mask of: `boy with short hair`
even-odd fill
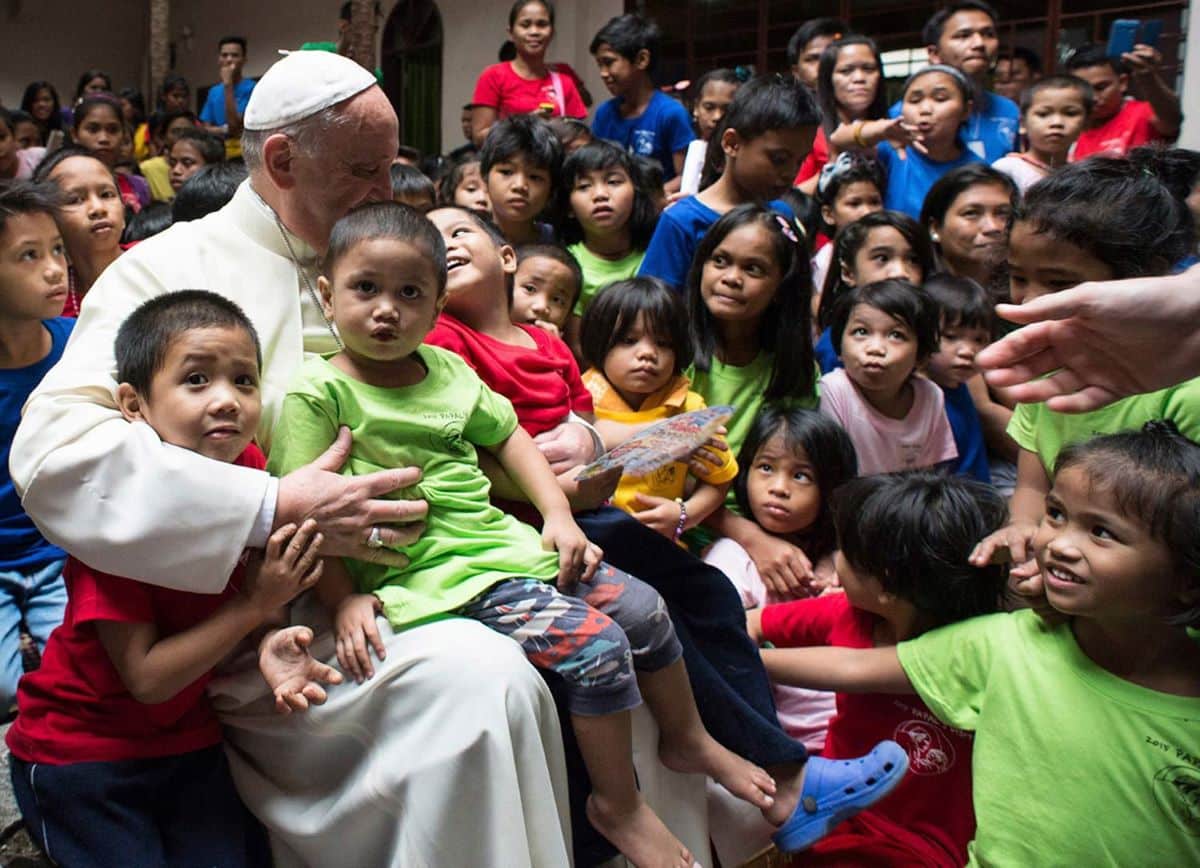
[[[513,281],[510,315],[513,323],[535,325],[561,339],[564,335],[566,323],[580,294],[583,278],[581,267],[573,255],[561,245],[537,244],[520,246],[516,250],[517,269]]]
[[[999,54],[993,73],[993,87],[997,93],[1019,104],[1026,90],[1041,78],[1042,67],[1040,59],[1036,53],[1023,46],[1016,46]]]
[[[16,181],[0,186],[0,424],[0,638],[0,715],[6,715],[15,700],[18,681],[23,671],[19,637],[22,621],[40,650],[62,618],[67,599],[62,574],[65,552],[44,539],[24,510],[8,472],[9,453],[25,401],[62,354],[75,320],[61,316],[67,295],[67,266],[62,238],[53,217],[59,198],[55,187]]]
[[[613,17],[594,37],[589,49],[596,61],[602,79],[613,97],[597,109],[592,126],[594,137],[616,142],[632,153],[656,159],[662,167],[668,193],[677,191],[687,148],[695,138],[687,111],[682,105],[655,88],[651,75],[657,63],[662,34],[656,22],[635,14]]]
[[[562,164],[562,149],[557,138],[546,122],[532,115],[513,115],[494,124],[482,148],[480,156],[480,170],[486,184],[495,223],[509,244],[549,243],[555,239],[551,225],[536,220],[550,203],[554,184]]]
[[[789,40],[787,47],[787,61],[793,77],[807,88],[815,97],[820,59],[826,47],[834,41],[851,32],[849,26],[841,19],[829,17],[821,17],[805,21],[795,32]]]
[[[432,210],[436,202],[436,191],[432,180],[417,168],[397,160],[390,167],[390,173],[393,201],[402,204],[407,205],[423,213]]]
[[[1078,139],[1071,159],[1076,162],[1092,155],[1123,156],[1136,147],[1150,143],[1174,141],[1180,130],[1182,115],[1179,98],[1157,74],[1161,56],[1153,47],[1140,44],[1119,59],[1108,57],[1106,46],[1092,42],[1077,49],[1066,62],[1067,71],[1089,83],[1094,92],[1094,105],[1091,113],[1090,126]],[[1146,100],[1127,98],[1131,69]]]
[[[71,558],[64,570],[69,593],[64,619],[47,644],[41,668],[22,680],[19,690],[20,715],[7,734],[14,791],[27,827],[58,864],[77,866],[198,864],[234,867],[267,864],[261,828],[238,798],[221,744],[221,727],[204,693],[212,671],[231,650],[321,577],[321,535],[310,519],[301,526],[285,525],[270,536],[264,554],[239,563],[221,593],[203,594],[171,590],[99,572]],[[145,427],[147,442],[191,450],[214,460],[262,469],[266,459],[253,443],[261,412],[259,343],[252,325],[235,303],[207,291],[189,290],[157,296],[139,307],[119,329],[115,344],[118,387],[116,401],[127,421]],[[302,650],[312,632],[300,626],[269,634],[281,638],[292,635]],[[278,679],[272,679],[278,701],[300,707]],[[282,650],[265,636],[259,652],[268,656]],[[328,683],[341,680],[335,671],[316,663]],[[304,692],[306,700],[320,702],[324,694]]]
[[[1021,98],[1022,130],[1028,141],[1028,149],[1022,153],[1011,153],[993,163],[993,167],[1010,175],[1022,194],[1031,186],[1068,161],[1070,150],[1082,133],[1093,107],[1094,100],[1091,86],[1084,80],[1072,75],[1056,75],[1038,81],[1025,91]]]
[[[251,93],[257,84],[256,80],[243,77],[243,71],[246,60],[247,40],[241,36],[228,36],[220,38],[218,46],[218,67],[220,82],[209,89],[204,105],[199,114],[200,121],[208,131],[225,138],[227,159],[241,158],[241,136],[243,128],[243,118]]]

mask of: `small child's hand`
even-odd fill
[[[645,509],[632,513],[633,517],[641,523],[674,542],[676,530],[682,514],[681,505],[672,499],[648,495],[643,493],[635,493],[634,501]]]
[[[694,451],[688,459],[689,470],[694,477],[703,478],[724,465],[727,459],[727,455],[730,450],[726,439],[727,429],[722,425],[708,440]]]
[[[356,683],[361,683],[375,675],[367,646],[368,642],[380,661],[386,658],[386,650],[375,621],[376,615],[383,610],[381,601],[372,594],[350,594],[338,606],[334,618],[336,637],[336,653],[340,665],[354,677]]]
[[[559,552],[559,572],[556,584],[561,588],[567,588],[581,581],[590,581],[602,559],[603,553],[599,547],[587,540],[586,536],[570,516],[549,518],[543,523],[542,542],[544,548]]]
[[[313,630],[304,626],[293,626],[268,632],[259,645],[259,667],[264,679],[274,694],[276,712],[283,714],[307,710],[310,704],[320,705],[326,701],[326,692],[321,684],[340,684],[344,678],[337,670],[313,658],[308,650],[313,638]]]
[[[1034,558],[1032,542],[1037,530],[1036,524],[1025,522],[1015,522],[1003,527],[984,538],[969,555],[970,564],[977,567],[982,567],[992,563],[1011,562],[1014,566],[1026,564]]]
[[[802,550],[788,542],[762,531],[754,534],[745,547],[768,590],[779,598],[794,598],[811,596],[812,583],[815,577],[811,562]]]
[[[320,557],[320,548],[325,536],[318,532],[316,522],[309,518],[298,529],[295,524],[286,524],[275,531],[269,539],[263,556],[253,556],[246,570],[246,582],[242,592],[246,599],[266,614],[285,605],[299,594],[316,584],[322,573],[323,563]]]
[[[538,319],[532,322],[533,325],[543,330],[557,338],[562,338],[562,334],[560,328],[555,324],[549,321]]]
[[[586,465],[578,465],[557,477],[561,488],[566,496],[573,511],[583,511],[597,508],[611,498],[621,478],[622,472],[621,467],[614,467],[581,482],[576,478]]]

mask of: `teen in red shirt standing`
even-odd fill
[[[1169,142],[1177,139],[1182,121],[1180,100],[1157,73],[1162,55],[1151,46],[1139,44],[1118,59],[1108,57],[1105,46],[1093,43],[1082,46],[1071,55],[1066,64],[1067,72],[1087,81],[1092,87],[1095,100],[1088,129],[1081,133],[1070,159],[1078,161],[1094,155],[1123,156],[1136,147],[1155,142]],[[1131,72],[1146,100],[1126,98]]]
[[[518,53],[514,60],[495,64],[486,68],[477,81],[472,101],[472,141],[479,148],[495,121],[516,114],[538,113],[544,117],[562,117],[585,118],[587,110],[577,88],[574,76],[547,65],[545,55],[554,34],[554,11],[550,0],[517,0],[510,11],[508,33]]]

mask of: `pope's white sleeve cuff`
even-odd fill
[[[245,547],[259,549],[264,548],[270,536],[274,522],[279,484],[279,479],[270,476],[258,513],[250,530]]]
[[[586,428],[592,437],[594,450],[593,455],[591,460],[595,460],[605,453],[606,449],[603,440],[594,426],[586,420],[573,411],[568,414],[568,422],[579,424]]]

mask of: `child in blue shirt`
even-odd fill
[[[979,373],[974,356],[991,342],[994,304],[989,294],[974,279],[941,273],[928,278],[923,287],[940,310],[940,338],[938,350],[928,358],[925,374],[944,392],[946,414],[951,426],[958,452],[955,472],[991,484],[991,476],[981,420],[966,382]]]
[[[666,193],[679,190],[679,179],[687,149],[694,137],[689,116],[683,105],[655,88],[651,76],[658,59],[661,31],[655,22],[632,13],[612,18],[595,36],[589,49],[596,61],[602,80],[614,97],[597,108],[591,130],[596,138],[611,140],[632,153],[653,158],[662,165]]]
[[[0,442],[0,716],[14,704],[17,682],[23,672],[19,631],[23,622],[41,651],[53,629],[61,623],[67,599],[62,570],[66,553],[43,538],[23,508],[8,471],[10,450],[25,400],[61,356],[75,320],[61,317],[68,290],[64,242],[53,218],[58,196],[52,187],[18,181],[0,187],[0,429],[3,433]]]
[[[973,108],[971,83],[957,68],[943,65],[931,65],[916,72],[905,82],[901,104],[901,116],[907,128],[915,132],[915,141],[901,152],[888,139],[879,143],[878,157],[887,170],[888,182],[884,206],[919,219],[926,194],[936,181],[953,169],[971,162],[983,162],[982,158],[964,144],[963,133]],[[863,132],[862,139],[872,145],[873,135]]]
[[[819,121],[819,112],[805,88],[794,80],[772,75],[758,77],[739,88],[723,121],[709,145],[721,148],[724,164],[717,179],[695,196],[682,199],[662,213],[638,274],[658,278],[682,293],[699,241],[721,216],[739,205],[767,203],[790,221],[794,213],[779,197],[789,189],[802,161],[809,154]]]

